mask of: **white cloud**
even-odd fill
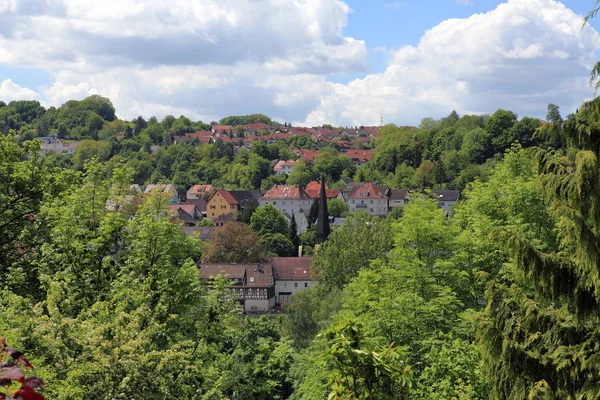
[[[587,76],[600,44],[598,33],[589,27],[581,31],[581,18],[558,2],[551,0],[512,0],[485,14],[476,14],[468,18],[446,20],[424,33],[418,44],[391,51],[386,71],[344,84],[327,83],[326,75],[368,71],[366,44],[359,39],[344,35],[350,8],[340,0],[111,0],[91,2],[84,0],[0,0],[0,64],[14,68],[33,67],[49,71],[54,82],[35,91],[5,80],[0,87],[0,99],[37,98],[52,105],[98,93],[111,99],[121,117],[181,115],[208,121],[227,115],[261,112],[289,122],[303,121],[309,124],[365,125],[378,123],[383,112],[385,121],[415,125],[424,116],[440,117],[455,109],[460,112],[489,113],[500,107],[514,110],[521,115],[543,116],[547,102],[559,103],[566,113],[592,94],[587,84]],[[370,52],[389,51],[383,47]],[[387,3],[398,6],[405,1]]]
[[[0,63],[14,68],[31,67],[48,70],[54,81],[51,85],[39,89],[50,105],[59,105],[69,99],[78,99],[96,93],[111,98],[121,116],[131,118],[141,114],[145,116],[184,113],[192,117],[208,120],[235,113],[262,112],[292,120],[302,118],[318,104],[318,95],[325,86],[324,75],[368,71],[367,50],[364,41],[343,35],[350,9],[342,0],[146,0],[108,0],[91,2],[86,0],[0,0]],[[305,88],[312,88],[314,93],[302,93]]]
[[[564,112],[570,111],[593,94],[587,83],[588,72],[596,58],[595,51],[600,48],[600,36],[591,28],[581,29],[581,18],[559,2],[551,0],[512,0],[485,14],[475,14],[468,18],[446,20],[424,33],[417,46],[406,46],[393,52],[385,72],[352,81],[347,85],[329,84],[327,95],[322,98],[318,107],[310,113],[306,120],[309,125],[317,125],[326,121],[346,125],[376,124],[383,112],[385,120],[405,124],[417,124],[421,118],[427,116],[440,117],[455,109],[460,112],[490,113],[499,108],[512,109],[520,115],[544,116],[547,103],[553,102],[562,106]]]
[[[10,79],[5,79],[0,85],[0,100],[7,102],[15,100],[26,100],[39,99],[40,95],[31,89],[22,87],[14,82]]]

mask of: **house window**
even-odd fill
[[[275,201],[273,201],[273,205],[276,205],[278,203]]]
[[[304,286],[306,289],[308,287],[308,283],[305,283]]]
[[[283,209],[283,213],[286,213],[286,209]]]
[[[252,283],[254,282],[254,277],[249,277],[249,282]]]
[[[373,208],[370,208],[370,212],[372,213],[373,212]]]
[[[370,204],[373,204],[373,200],[370,200]]]
[[[295,285],[296,289],[298,287],[298,283],[296,281]]]

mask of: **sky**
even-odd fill
[[[600,17],[582,30],[582,17],[594,6],[595,0],[300,0],[100,0],[0,0],[0,100],[36,99],[47,107],[97,94],[110,98],[121,118],[180,115],[207,122],[231,115],[264,113],[281,122],[312,126],[328,123],[339,126],[379,125],[381,116],[386,124],[418,125],[423,117],[440,118],[455,110],[460,114],[489,114],[500,108],[512,110],[520,116],[545,117],[548,103],[558,104],[564,116],[595,95],[588,82],[589,71],[600,56]]]

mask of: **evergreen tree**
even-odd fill
[[[434,163],[434,167],[433,172],[435,181],[437,185],[441,185],[445,183],[447,179],[447,171],[446,167],[444,163],[441,159],[439,159]]]
[[[294,247],[296,251],[296,255],[300,244],[300,239],[298,235],[298,229],[294,213],[292,213],[292,217],[290,223],[289,229],[290,233],[290,240],[294,246]]]
[[[553,213],[558,221],[556,229],[560,245],[550,250],[541,250],[539,243],[507,230],[496,232],[496,237],[501,239],[507,252],[513,256],[515,265],[490,282],[487,294],[487,307],[480,340],[485,365],[490,375],[492,386],[491,399],[596,399],[600,391],[600,366],[598,362],[600,329],[600,240],[598,233],[600,226],[600,168],[599,164],[600,142],[600,99],[584,104],[574,117],[563,125],[563,133],[579,149],[572,163],[545,151],[537,150],[532,151],[539,165],[539,181]],[[554,123],[543,129],[557,129]]]

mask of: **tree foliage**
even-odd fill
[[[262,243],[258,236],[248,225],[238,222],[225,224],[223,227],[216,228],[214,236],[206,249],[203,259],[204,262],[211,263],[250,263],[259,262]]]

